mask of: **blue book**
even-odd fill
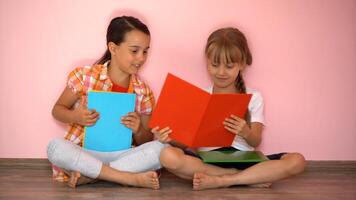
[[[135,102],[136,94],[130,93],[104,92],[102,91],[88,91],[88,110],[94,109],[99,112],[100,116],[97,122],[93,126],[85,127],[85,132],[83,148],[90,150],[105,152],[117,151],[131,148],[132,140],[132,130],[121,124],[121,117],[125,116],[129,112],[133,112],[135,108]]]

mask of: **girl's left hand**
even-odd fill
[[[141,120],[139,115],[135,112],[129,112],[127,115],[122,117],[121,119],[121,123],[125,125],[128,128],[132,129],[132,131],[134,134],[138,133],[139,130],[141,125]]]
[[[172,133],[172,130],[168,127],[164,127],[166,128],[161,129],[157,126],[150,131],[152,132],[154,136],[154,140],[155,139],[163,143],[168,143],[172,141],[172,140],[169,136],[170,133]]]
[[[224,128],[233,133],[237,135],[241,136],[245,138],[249,132],[249,128],[245,120],[238,117],[234,115],[229,116],[231,117],[225,119],[223,123],[224,124]]]

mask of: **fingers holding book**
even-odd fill
[[[172,130],[168,127],[164,127],[166,128],[160,129],[158,126],[154,128],[150,131],[153,133],[155,139],[158,140],[163,143],[167,143],[172,141],[172,140],[169,136],[170,133],[172,133]]]
[[[79,107],[72,111],[73,113],[74,122],[81,125],[86,126],[93,126],[99,118],[99,113],[94,109],[90,110],[83,106],[79,106]]]
[[[135,112],[129,112],[127,115],[122,117],[121,119],[121,123],[125,125],[128,128],[132,129],[132,131],[134,134],[138,132],[140,128],[141,120],[139,115]]]
[[[231,115],[231,116],[225,119],[223,123],[224,124],[224,128],[233,133],[237,135],[241,135],[245,130],[248,126],[245,120],[238,117],[234,115]]]

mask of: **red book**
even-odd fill
[[[252,94],[211,94],[173,75],[168,74],[161,92],[156,106],[153,112],[149,125],[152,129],[157,126],[163,128],[167,126],[171,128],[172,132],[169,136],[175,140],[190,147],[218,147],[231,146],[233,140],[236,135],[224,129],[223,121],[232,114],[243,118],[247,109]]]

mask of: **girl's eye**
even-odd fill
[[[228,69],[229,68],[233,68],[234,66],[234,65],[229,63],[229,64],[226,65]]]
[[[214,67],[217,67],[219,65],[216,63],[212,63],[210,64]]]
[[[147,54],[149,52],[147,51],[143,51],[143,54]]]
[[[137,48],[131,48],[130,51],[134,54],[138,53],[139,51],[139,49]]]

